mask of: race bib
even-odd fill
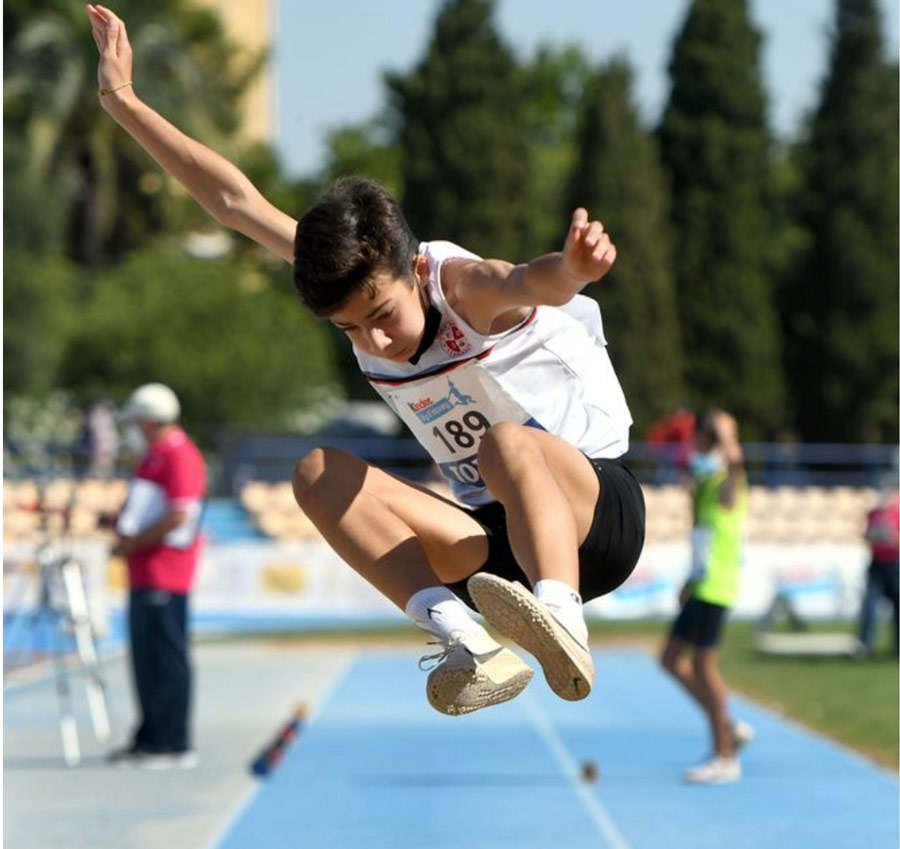
[[[538,426],[536,421],[503,389],[497,380],[474,360],[448,372],[391,390],[387,393],[395,409],[410,429],[417,440],[428,452],[446,477],[460,489],[485,489],[477,464],[477,451],[484,434],[491,425],[501,421]]]

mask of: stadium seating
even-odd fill
[[[747,537],[755,542],[790,543],[826,542],[831,543],[859,542],[864,528],[866,512],[877,502],[878,490],[871,488],[835,487],[773,487],[752,486],[749,491]],[[110,531],[99,526],[100,515],[114,513],[121,507],[128,485],[124,480],[78,480],[56,479],[43,486],[46,527],[55,532],[66,532],[77,538],[109,538]],[[293,542],[316,539],[319,533],[296,504],[289,481],[272,483],[250,480],[240,491],[239,501],[259,531],[272,539]],[[647,543],[677,542],[687,538],[691,524],[690,497],[684,488],[674,485],[645,485],[643,489],[647,508]],[[3,480],[3,525],[4,545],[35,538],[40,534],[39,490],[35,480]],[[440,481],[429,486],[443,497],[452,498],[448,488]]]
[[[776,487],[752,486],[750,490],[747,535],[752,541],[777,543],[860,542],[865,524],[865,514],[877,502],[878,492],[872,488]],[[241,492],[240,501],[263,534],[288,541],[315,538],[318,533],[294,501],[288,483],[265,484],[259,481],[248,483]],[[690,498],[686,490],[676,485],[654,486],[643,486],[647,509],[647,542],[658,543],[683,541],[689,534],[692,520]],[[446,498],[452,498],[448,488],[439,482],[429,487]]]

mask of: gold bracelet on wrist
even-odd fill
[[[132,81],[128,81],[126,82],[111,88],[99,88],[99,95],[104,96],[112,93],[118,90],[128,86],[132,86]]]

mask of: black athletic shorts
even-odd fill
[[[645,507],[642,491],[636,479],[623,463],[617,460],[589,458],[600,483],[600,490],[591,527],[579,551],[579,592],[585,602],[613,591],[627,579],[633,570],[643,547],[645,530]],[[508,538],[505,511],[502,503],[495,502],[469,511],[486,531],[489,547],[488,559],[477,571],[493,574],[511,581],[517,581],[529,588],[530,582],[513,555]],[[446,585],[472,609],[476,609],[467,589],[465,580]]]
[[[692,644],[698,648],[711,648],[718,645],[728,608],[724,606],[708,602],[695,598],[690,598],[684,605],[672,626],[670,634]]]

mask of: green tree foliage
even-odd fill
[[[334,129],[328,134],[327,143],[328,154],[323,174],[329,183],[343,176],[354,175],[363,175],[379,181],[398,197],[402,196],[402,178],[401,153],[386,118],[380,116],[357,124],[345,125]]]
[[[773,233],[767,205],[770,180],[769,143],[766,122],[766,104],[759,71],[760,35],[749,20],[746,0],[693,0],[683,26],[676,39],[669,70],[673,87],[659,132],[663,161],[670,175],[676,288],[686,356],[685,370],[688,389],[695,404],[722,406],[735,412],[744,427],[744,435],[759,436],[775,431],[784,420],[784,384],[780,361],[781,351],[766,250]]]
[[[99,107],[96,89],[97,53],[82,3],[75,0],[45,0],[38,4],[13,3],[5,5],[4,114],[6,127],[25,140],[28,154],[23,177],[31,186],[53,185],[56,204],[63,210],[66,219],[65,240],[67,255],[83,264],[95,265],[128,252],[151,234],[166,228],[174,204],[170,182],[160,176],[154,164]],[[216,14],[180,0],[134,0],[126,10],[130,39],[135,51],[134,80],[143,97],[186,131],[227,152],[227,142],[239,124],[238,99],[262,63],[261,56],[246,56],[226,40]]]
[[[808,440],[898,441],[898,69],[884,60],[880,14],[874,0],[838,0],[830,54],[830,67],[821,92],[821,100],[798,152],[804,179],[798,202],[800,226],[808,233],[809,248],[782,292],[787,346],[786,357],[792,395],[796,398],[800,433]]]
[[[8,397],[19,394],[45,395],[55,386],[59,368],[63,359],[67,337],[74,323],[75,294],[78,270],[60,257],[39,258],[18,249],[6,249],[4,253],[3,307],[4,317],[3,351],[4,363],[4,395]]]
[[[560,217],[559,210],[563,207],[568,181],[578,154],[577,134],[584,93],[593,75],[593,70],[586,56],[576,45],[558,48],[546,45],[539,48],[534,58],[524,66],[524,100],[529,156],[531,162],[529,228],[532,238],[531,253],[560,249],[567,228],[568,213]]]
[[[28,148],[24,140],[8,128],[4,128],[3,166],[4,181],[3,188],[3,236],[4,244],[8,250],[27,251],[44,258],[62,253],[65,219],[61,208],[54,195],[54,185],[30,179],[27,166]]]
[[[585,91],[582,117],[578,135],[578,160],[571,175],[563,214],[568,217],[576,206],[585,206],[591,215],[601,219],[617,245],[617,261],[610,273],[599,283],[589,287],[583,292],[596,298],[601,306],[611,354],[639,429],[678,406],[683,399],[681,351],[672,277],[666,187],[654,139],[641,127],[631,95],[632,72],[625,60],[613,60],[601,68]]]
[[[252,266],[242,267],[229,260],[194,260],[178,250],[136,252],[99,278],[94,299],[81,315],[66,352],[63,382],[81,397],[93,397],[103,392],[122,399],[137,384],[154,380],[169,383],[179,395],[192,430],[207,444],[222,425],[288,426],[292,414],[337,389],[330,341],[323,326],[300,306],[290,289],[286,265],[279,285],[273,286]]]
[[[426,56],[410,74],[387,76],[397,120],[402,159],[403,192],[402,205],[415,232],[422,239],[449,239],[481,254],[513,260],[526,259],[532,251],[528,241],[529,160],[526,142],[522,77],[511,51],[501,40],[493,24],[493,0],[448,0],[440,11]]]

